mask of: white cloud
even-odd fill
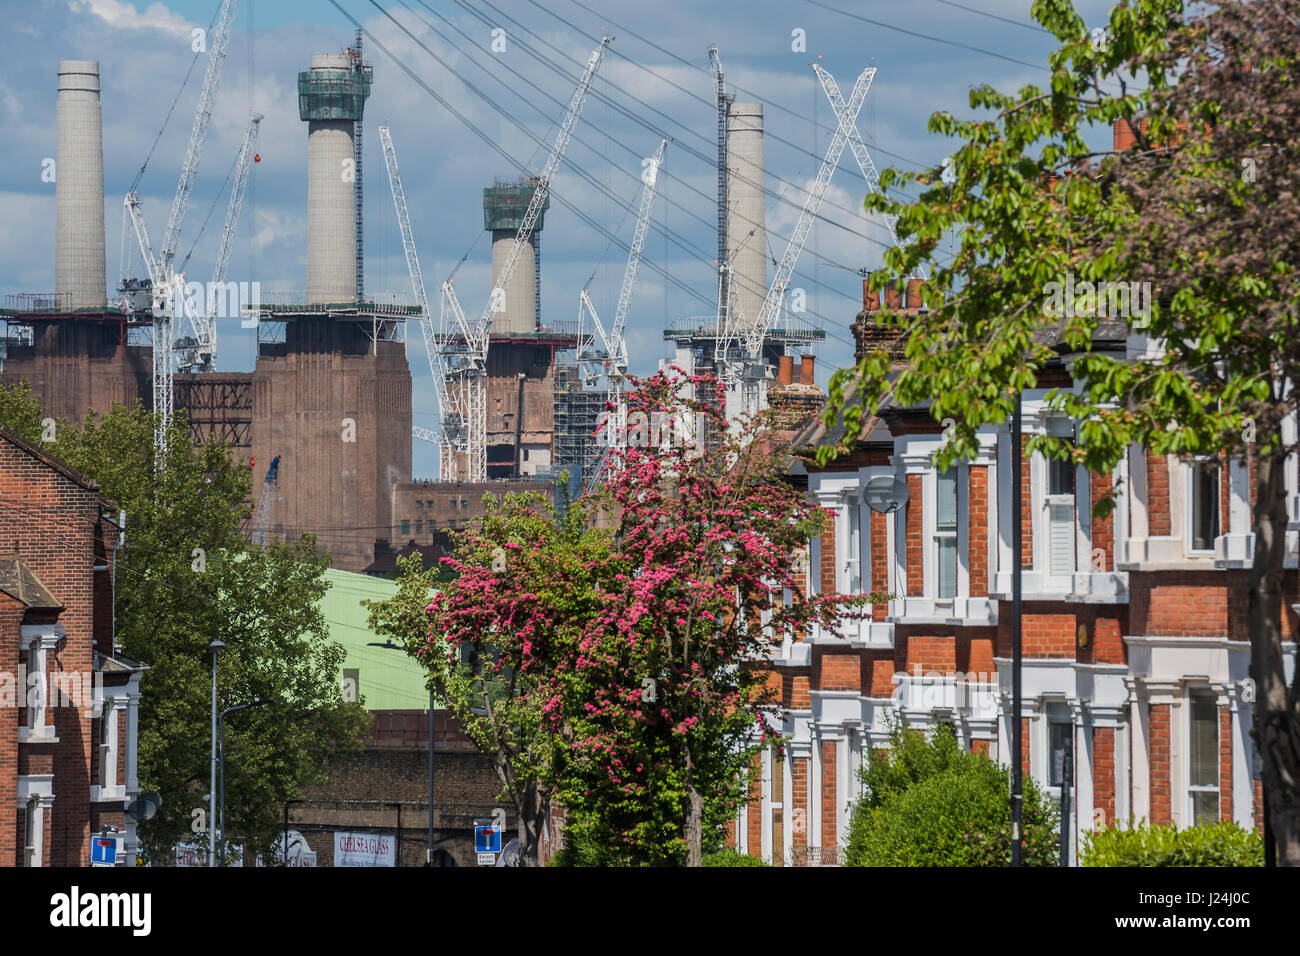
[[[189,38],[196,25],[189,22],[182,16],[170,10],[162,3],[151,3],[141,14],[134,5],[120,0],[69,0],[69,7],[75,13],[88,13],[100,18],[111,27],[121,29],[154,29],[177,36]]]

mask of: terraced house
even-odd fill
[[[737,848],[785,865],[834,864],[846,837],[865,753],[886,741],[888,717],[901,716],[918,729],[950,721],[963,745],[1011,763],[1011,575],[1016,560],[1023,568],[1023,767],[1056,800],[1060,800],[1065,753],[1072,753],[1074,789],[1066,830],[1073,845],[1093,826],[1141,819],[1184,826],[1220,819],[1260,828],[1262,800],[1251,731],[1253,694],[1246,627],[1247,583],[1253,552],[1250,467],[1239,461],[1161,458],[1133,446],[1111,475],[1034,455],[1013,462],[1008,424],[981,430],[979,456],[939,474],[930,457],[945,437],[926,408],[890,407],[867,422],[847,453],[822,468],[796,463],[791,474],[834,517],[828,530],[812,542],[807,587],[817,592],[893,594],[847,630],[818,632],[783,647],[775,663],[785,712],[786,759],[763,754],[760,779],[736,822]],[[1071,356],[1062,345],[1037,390],[1024,393],[1022,433],[1073,436],[1076,423],[1048,412],[1043,397],[1051,387],[1071,387]],[[1296,563],[1300,492],[1294,458],[1286,471],[1291,523],[1284,628],[1288,680],[1295,673]],[[853,327],[858,355],[884,347],[901,359],[900,343],[875,320],[880,302],[864,287],[864,306]],[[1102,322],[1094,346],[1141,360],[1150,346],[1143,336],[1128,336],[1124,324]],[[839,439],[814,419],[792,437],[796,450]],[[919,281],[886,294],[887,307],[920,309]],[[1093,518],[1093,505],[1114,484],[1120,488],[1115,509],[1106,519]],[[1022,508],[1012,513],[1012,481],[1021,482]],[[1023,528],[1021,554],[1012,553],[1015,521]]]

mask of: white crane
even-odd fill
[[[124,201],[125,214],[131,219],[152,286],[153,338],[153,390],[155,411],[158,415],[155,433],[155,447],[160,453],[166,450],[166,437],[173,411],[173,388],[174,362],[172,332],[179,312],[183,307],[183,276],[175,275],[174,264],[181,228],[188,209],[211,117],[213,100],[220,83],[230,39],[231,28],[239,0],[223,0],[209,43],[209,57],[188,146],[159,254],[156,258],[149,243],[137,193],[128,194]],[[123,292],[132,287],[132,280],[123,279]]]
[[[727,198],[726,153],[728,105],[731,100],[726,91],[720,56],[716,45],[711,45],[708,50],[714,86],[717,121],[717,238],[719,287],[717,321],[717,331],[720,336],[726,327],[729,298],[728,264],[726,260],[726,222]]]
[[[644,163],[642,176],[643,184],[633,240],[630,248],[613,324],[608,335],[585,288],[580,292],[578,363],[583,366],[602,365],[608,384],[609,402],[614,410],[604,420],[604,443],[613,451],[623,451],[626,446],[627,412],[623,400],[624,378],[629,367],[625,331],[630,303],[649,225],[659,175],[668,142],[664,138],[653,156]],[[583,348],[581,331],[584,311],[589,313],[601,343],[601,348]]]
[[[381,124],[378,129],[415,300],[420,310],[419,322],[435,388],[439,413],[437,418],[440,423],[444,416],[442,410],[448,409],[447,382],[443,367],[440,337],[431,317],[398,165],[389,127]],[[415,426],[413,432],[414,436],[440,445],[440,481],[453,480],[454,452],[436,431]]]
[[[505,293],[522,251],[529,240],[548,197],[551,184],[562,160],[611,37],[606,36],[588,58],[586,68],[572,97],[546,165],[539,177],[513,246],[488,301],[478,319],[472,325],[466,318],[450,280],[442,284],[442,311],[440,325],[441,353],[448,403],[441,408],[441,436],[450,453],[443,457],[452,463],[448,480],[460,479],[457,457],[463,452],[468,460],[464,481],[481,482],[486,481],[486,371],[493,313],[504,310]]]
[[[729,400],[729,419],[736,421],[734,410],[743,415],[755,415],[764,405],[766,373],[762,351],[765,339],[777,319],[791,275],[808,236],[830,180],[852,131],[877,69],[869,66],[857,79],[847,104],[840,100],[842,110],[837,110],[838,125],[813,186],[809,189],[798,221],[776,270],[758,316],[750,323],[736,309],[727,309],[718,344],[718,355],[724,366],[724,377],[732,393],[739,389],[739,409]],[[825,83],[831,76],[819,67],[815,67]]]
[[[177,361],[178,368],[208,371],[212,369],[217,347],[216,311],[222,299],[222,290],[227,276],[242,205],[255,155],[256,140],[263,114],[254,113],[245,132],[236,163],[235,176],[229,201],[209,294],[206,303],[194,303],[183,299],[184,313],[189,318],[193,337],[190,342],[178,341],[176,351],[182,358]]]

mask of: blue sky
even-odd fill
[[[553,190],[625,244],[631,239],[642,161],[664,135],[671,140],[627,330],[633,373],[647,373],[672,352],[661,336],[666,320],[712,312],[715,289],[715,120],[706,49],[717,42],[729,85],[765,105],[769,256],[779,259],[831,135],[833,118],[809,64],[817,57],[847,91],[864,67],[879,68],[858,124],[879,168],[937,163],[950,146],[925,130],[931,113],[943,109],[966,114],[969,86],[988,83],[1006,91],[1044,82],[1053,39],[1031,22],[1028,0],[713,0],[491,0],[337,0],[378,41],[526,169],[539,170],[586,57],[605,31],[615,37]],[[151,235],[161,235],[187,142],[204,65],[201,59],[183,93],[180,85],[193,60],[190,31],[213,20],[219,0],[131,3],[120,0],[41,0],[4,5],[12,45],[0,69],[0,116],[5,132],[0,194],[10,222],[0,234],[0,292],[49,292],[53,285],[54,184],[41,182],[42,159],[55,155],[56,66],[62,58],[100,61],[103,91],[108,277],[114,287],[119,274],[122,197],[176,102],[140,186]],[[228,278],[261,282],[264,291],[305,288],[306,130],[296,109],[296,76],[314,54],[348,47],[355,27],[327,0],[242,0],[180,251],[192,251],[190,278],[209,276],[226,206],[221,190],[251,109],[265,113],[254,175],[241,220]],[[468,253],[456,276],[459,297],[476,314],[489,292],[490,244],[483,236],[481,190],[495,178],[520,174],[367,40],[376,81],[366,114],[365,189],[367,290],[411,291],[375,127],[386,120],[392,128],[426,285],[437,309],[437,286]],[[849,324],[860,307],[861,281],[853,270],[878,265],[885,232],[861,212],[864,182],[846,149],[790,286],[805,289],[808,309],[827,324],[817,380],[853,360]],[[553,200],[542,239],[544,322],[575,320],[578,293],[591,275],[591,296],[601,316],[612,316],[627,254],[604,235]],[[408,352],[415,384],[415,424],[433,426],[433,390],[418,330],[410,328]],[[229,319],[220,329],[218,368],[250,371],[256,352],[252,335]],[[1104,24],[1110,3],[1086,1],[1078,6],[1089,26]],[[416,442],[415,475],[435,474],[436,452]],[[492,52],[492,29],[505,30],[506,51]],[[805,51],[792,50],[796,30],[804,32]]]

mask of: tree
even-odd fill
[[[487,495],[482,528],[459,534],[455,556],[444,560],[454,577],[437,588],[438,570],[423,567],[419,556],[399,560],[399,592],[387,601],[370,603],[372,628],[399,641],[430,670],[431,684],[499,775],[504,797],[516,809],[522,865],[535,866],[551,808],[558,748],[563,746],[560,728],[546,719],[547,708],[555,706],[547,675],[582,622],[592,617],[601,591],[592,580],[603,566],[608,535],[586,527],[581,509],[559,512],[534,494],[507,494],[500,504]]]
[[[872,750],[861,775],[866,791],[853,812],[845,863],[850,866],[1008,866],[1011,858],[1011,828],[1008,772],[985,755],[962,750],[950,725],[940,722],[928,739],[919,731],[898,722],[890,727],[890,747]],[[1056,866],[1058,816],[1030,780],[1024,803],[1025,863],[1031,866]]]
[[[817,624],[832,630],[873,596],[809,595],[803,585],[800,556],[808,538],[819,533],[826,515],[784,478],[787,457],[772,451],[764,437],[764,422],[756,419],[729,436],[717,379],[674,372],[640,381],[628,397],[629,446],[592,508],[613,520],[612,572],[596,576],[605,588],[568,659],[557,661],[551,673],[559,706],[548,713],[553,726],[563,724],[573,743],[565,752],[561,798],[570,811],[569,827],[579,837],[614,851],[624,862],[700,866],[704,850],[717,848],[723,824],[735,814],[754,754],[779,735],[770,719],[777,703],[765,664],[786,640],[799,641]],[[709,434],[725,436],[719,447],[704,447],[699,437]]]
[[[369,722],[360,703],[344,703],[338,683],[344,650],[330,640],[319,604],[328,586],[322,575],[329,562],[310,537],[261,549],[246,544],[239,527],[248,512],[249,473],[215,442],[194,448],[183,415],[172,424],[166,457],[155,460],[153,414],[116,405],[105,415],[91,414],[80,428],[61,422],[49,452],[98,482],[102,495],[127,513],[126,546],[116,558],[115,633],[126,654],[148,666],[140,683],[139,774],[142,787],[163,796],[162,810],[139,829],[146,848],[156,858],[165,858],[178,838],[207,828],[210,746],[211,640],[224,641],[218,672],[220,708],[262,699],[278,703],[231,715],[226,722],[227,831],[246,840],[246,850],[269,851],[279,832],[283,801],[298,796],[303,786],[323,781],[323,768],[333,754],[357,748]],[[27,400],[23,390],[0,388],[0,414],[20,410]]]
[[[935,420],[954,419],[937,466],[973,455],[977,426],[1007,421],[1020,391],[1036,387],[1045,365],[1060,349],[1081,356],[1070,366],[1076,389],[1049,389],[1048,404],[1080,421],[1076,449],[1050,436],[1035,436],[1026,448],[1108,473],[1132,443],[1161,454],[1253,456],[1255,557],[1249,585],[1249,627],[1256,694],[1255,731],[1280,862],[1300,864],[1300,702],[1282,670],[1281,611],[1286,518],[1282,462],[1297,446],[1282,440],[1281,422],[1296,411],[1295,379],[1300,340],[1295,334],[1300,239],[1295,202],[1300,175],[1292,156],[1300,106],[1294,77],[1300,28],[1297,0],[1231,1],[1185,15],[1178,0],[1133,0],[1114,7],[1107,29],[1090,31],[1067,0],[1036,0],[1033,14],[1062,44],[1050,57],[1050,88],[1028,86],[1009,96],[983,85],[970,91],[970,105],[986,114],[969,122],[941,112],[930,118],[930,130],[961,141],[945,169],[882,174],[882,187],[906,181],[925,188],[915,204],[868,196],[867,209],[895,213],[907,245],[886,254],[886,268],[871,278],[880,290],[928,261],[933,275],[923,294],[929,312],[886,319],[906,335],[906,367],[896,372],[880,351],[832,379],[827,421],[842,412],[848,435],[882,403],[929,404]],[[1148,359],[1134,362],[1092,346],[1102,319],[1084,289],[1075,303],[1052,303],[1048,292],[1072,273],[1082,283],[1150,281],[1156,293],[1150,306],[1117,318],[1122,332],[1148,336]],[[1088,141],[1119,119],[1131,123],[1137,148],[1123,153],[1093,150]],[[962,228],[954,258],[939,262],[936,251]],[[852,401],[843,397],[850,381],[858,387]]]

